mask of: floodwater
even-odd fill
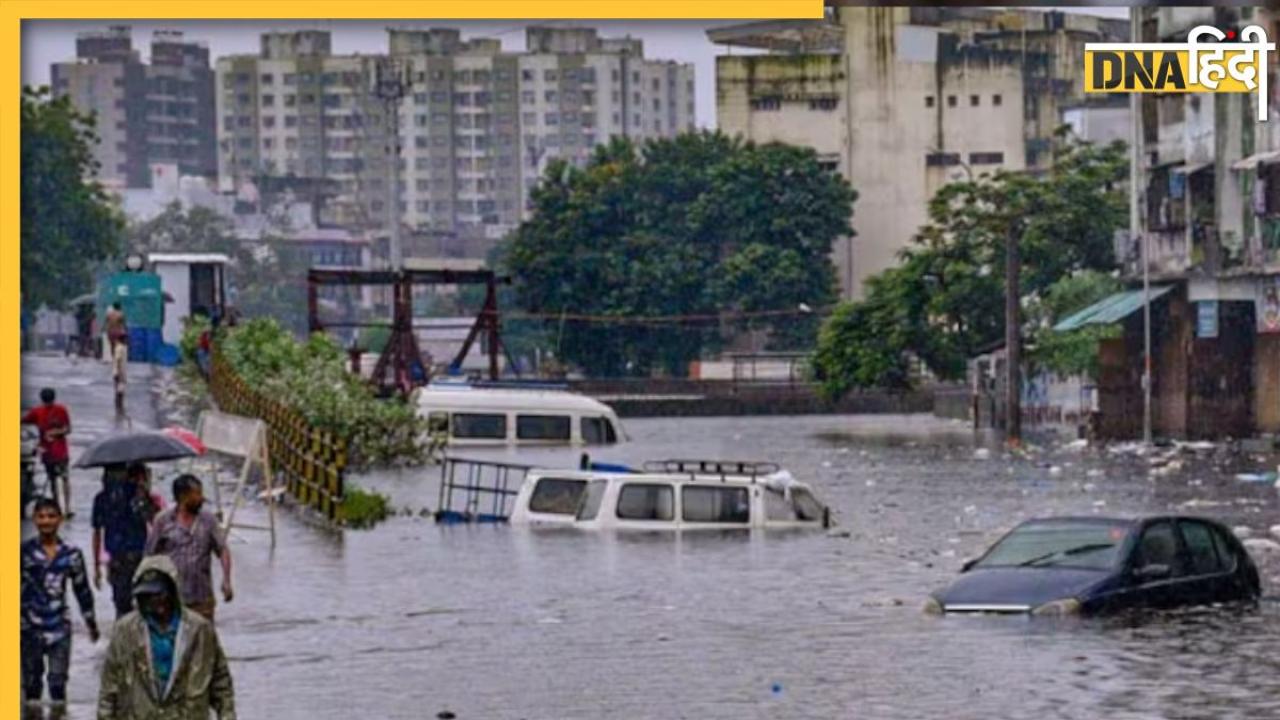
[[[1111,619],[933,618],[919,611],[925,595],[953,579],[961,564],[1022,518],[1057,513],[1196,512],[1263,535],[1280,521],[1280,496],[1269,484],[1238,483],[1233,473],[1266,468],[1261,458],[1189,459],[1180,471],[1151,477],[1143,460],[1095,451],[1053,450],[1015,461],[962,425],[928,417],[635,419],[625,423],[633,443],[597,455],[603,461],[706,457],[773,460],[808,482],[836,509],[837,532],[599,535],[493,527],[441,527],[421,517],[397,517],[370,531],[327,532],[282,513],[277,547],[247,530],[234,546],[237,599],[219,608],[218,627],[232,664],[241,719],[431,718],[446,710],[461,718],[1280,718],[1280,605],[1268,600],[1256,611],[1203,611]],[[396,507],[435,509],[437,468],[360,478],[392,496]],[[71,718],[91,718],[100,650],[78,636],[73,667]],[[1280,553],[1256,554],[1268,593],[1280,588]],[[87,546],[87,524],[76,518],[70,538]],[[98,593],[99,612],[110,617],[109,596]],[[993,447],[990,459],[975,459],[975,447]]]

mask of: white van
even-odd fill
[[[614,445],[625,439],[618,417],[609,406],[586,396],[562,390],[485,387],[448,383],[431,383],[417,392],[416,401],[419,415],[427,418],[430,436],[444,438],[447,445],[453,447],[537,446],[579,446]]]

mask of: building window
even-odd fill
[[[297,122],[298,118],[294,115],[286,115],[285,118],[285,128],[293,128],[297,126]]]
[[[956,107],[958,103],[957,96],[953,95],[947,97],[947,101],[948,107]]]
[[[264,73],[260,75],[260,84],[265,85],[272,85],[274,81],[274,76],[269,73]]]
[[[998,94],[994,94],[992,97],[992,105],[998,107],[1002,105],[1002,95]]]
[[[544,71],[544,81],[549,82],[556,82],[558,79],[558,75],[556,70],[549,69]]]
[[[815,111],[834,111],[838,106],[838,98],[832,97],[825,97],[823,98],[817,98],[809,100],[809,109]]]
[[[551,112],[545,114],[544,118],[545,124],[550,125],[559,125],[559,117],[557,113]]]
[[[979,96],[975,94],[970,96],[970,107],[974,107],[978,106],[980,101]]]
[[[969,159],[970,165],[996,165],[1004,163],[1003,152],[976,152],[970,154]]]
[[[593,84],[596,80],[596,72],[595,68],[588,67],[583,69],[581,72],[582,73],[581,80],[584,84]]]
[[[275,127],[275,116],[264,116],[262,119],[262,126],[269,129]]]
[[[930,167],[945,167],[956,166],[961,163],[961,157],[959,153],[934,152],[936,153],[931,153],[926,156],[926,165]]]
[[[935,100],[934,96],[928,95],[930,96],[925,96],[925,104],[927,108],[933,108],[935,104]]]
[[[267,107],[274,107],[274,95],[270,94],[263,94],[262,97],[262,106]]]
[[[292,86],[297,84],[297,79],[295,74],[287,73],[283,75],[283,84]]]
[[[553,90],[547,90],[544,94],[544,98],[546,102],[550,103],[554,103],[558,101],[558,95],[557,91]]]
[[[533,91],[521,91],[521,100],[523,104],[528,105],[536,104],[536,93]]]
[[[455,71],[453,77],[455,83],[471,83],[471,75],[470,71],[464,70]]]
[[[285,107],[296,107],[296,96],[292,94],[288,94],[284,96],[284,101]]]
[[[652,102],[652,107],[655,112],[661,111],[661,103],[660,99],[655,98]]]
[[[420,92],[418,93],[414,93],[413,98],[414,103],[418,105],[423,105],[427,104],[428,100],[428,94],[424,92]]]
[[[424,149],[428,148],[428,137],[419,135],[414,138],[415,148],[420,149]]]
[[[779,111],[781,108],[781,98],[776,96],[770,96],[751,99],[749,104],[751,110],[760,111]]]
[[[422,213],[426,213],[430,211],[430,205],[429,201],[425,200],[417,200],[416,203],[416,208],[418,212]]]

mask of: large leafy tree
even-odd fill
[[[838,396],[856,387],[879,386],[902,387],[910,384],[910,364],[917,359],[936,375],[945,379],[962,378],[967,358],[1004,338],[1005,243],[1017,241],[1023,263],[1020,286],[1024,304],[1035,303],[1060,281],[1082,271],[1110,272],[1114,267],[1113,234],[1127,219],[1122,183],[1127,174],[1127,155],[1123,143],[1101,146],[1061,139],[1058,143],[1053,168],[1041,174],[1000,172],[946,185],[930,201],[928,222],[901,256],[901,264],[870,280],[866,299],[835,312],[822,330],[813,365],[827,395]],[[1041,356],[1056,367],[1071,367]]]
[[[753,145],[719,133],[700,132],[638,145],[622,138],[600,147],[584,169],[553,162],[533,197],[534,211],[506,246],[501,265],[515,277],[517,301],[524,310],[541,316],[554,352],[594,375],[646,374],[658,369],[677,375],[706,349],[717,347],[725,331],[746,323],[720,323],[718,317],[754,317],[752,328],[771,330],[775,347],[811,347],[817,326],[796,309],[803,303],[813,308],[831,304],[836,298],[835,272],[828,256],[835,238],[853,233],[849,223],[855,193],[835,172],[820,165],[813,150],[783,145]]]
[[[95,265],[119,253],[124,221],[95,177],[98,168],[91,151],[96,141],[93,117],[76,112],[68,98],[52,98],[47,88],[24,87],[21,94],[21,286],[24,309],[31,310],[44,306],[63,307],[72,297],[92,290]]]

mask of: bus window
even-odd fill
[[[569,441],[571,432],[571,419],[567,416],[533,415],[517,415],[517,439],[524,440],[546,440]]]
[[[617,435],[612,423],[605,417],[582,417],[581,422],[581,430],[583,442],[590,445],[613,444],[617,443]]]
[[[500,414],[483,414],[455,413],[452,418],[453,422],[453,437],[467,439],[506,439],[507,433],[507,416]]]

